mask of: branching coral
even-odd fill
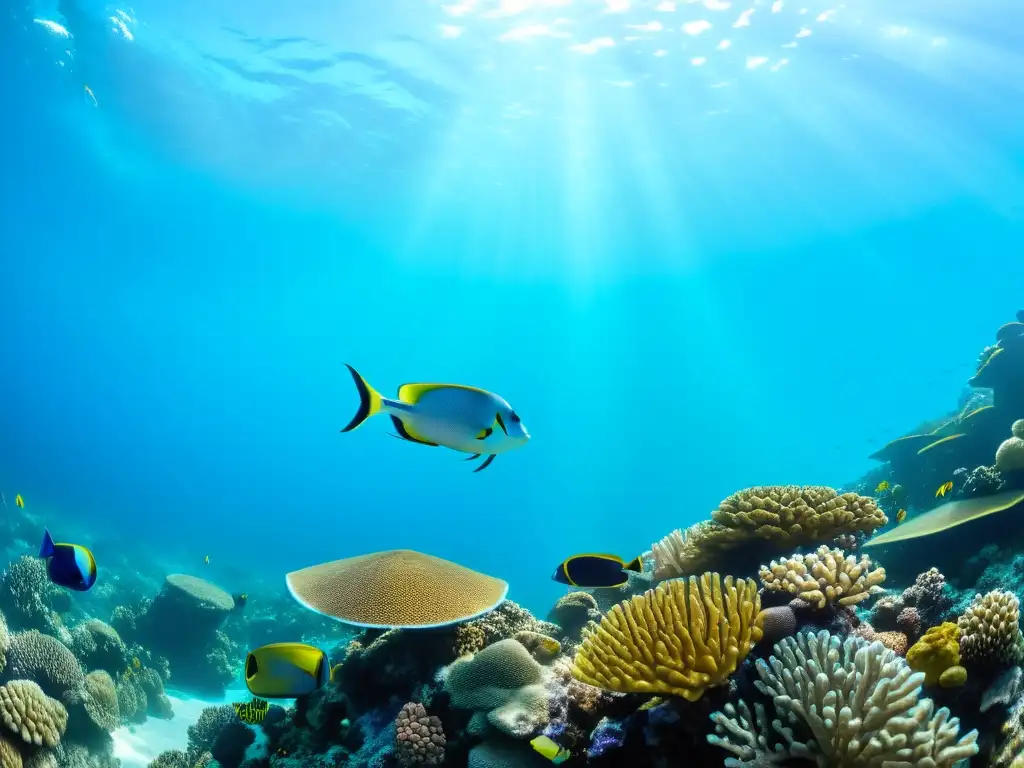
[[[788,592],[821,609],[828,604],[847,606],[855,605],[883,590],[879,585],[885,581],[885,568],[873,568],[871,559],[865,554],[858,560],[852,555],[846,557],[842,551],[822,545],[812,554],[802,555],[796,554],[785,560],[772,561],[769,567],[761,566],[760,579],[767,590]]]
[[[959,645],[962,659],[969,664],[1009,666],[1017,663],[1021,660],[1024,649],[1024,638],[1019,627],[1019,601],[1013,592],[994,590],[982,595],[976,595],[972,603],[958,620],[960,635]]]
[[[440,719],[429,715],[421,703],[408,703],[402,707],[395,721],[395,755],[399,764],[406,767],[418,765],[437,765],[444,762],[446,741]]]
[[[877,765],[893,768],[947,768],[978,753],[976,730],[958,738],[959,721],[944,708],[935,711],[931,700],[919,698],[924,675],[912,672],[905,662],[882,645],[853,637],[844,641],[825,632],[807,633],[781,641],[768,661],[757,660],[758,690],[770,697],[779,716],[769,728],[762,709],[753,718],[747,707],[713,715],[717,733],[708,739],[736,755],[726,765],[751,766],[797,758],[814,761],[820,768]]]
[[[696,702],[708,688],[723,684],[763,634],[760,601],[754,582],[728,576],[722,581],[717,573],[705,573],[701,577],[665,582],[643,594],[615,606],[594,630],[587,630],[573,663],[573,675],[583,682],[613,691],[668,694]]]
[[[7,728],[20,736],[27,743],[52,747],[57,745],[66,728],[68,716],[66,709],[60,702],[47,696],[36,683],[26,680],[16,680],[0,687],[0,719]]]
[[[762,486],[743,490],[725,499],[712,515],[712,521],[700,523],[684,531],[675,531],[652,547],[655,559],[655,579],[662,579],[697,573],[715,567],[728,552],[757,543],[758,548],[779,549],[819,544],[830,541],[843,534],[870,533],[887,523],[887,518],[873,499],[853,493],[840,494],[832,488],[817,486]]]

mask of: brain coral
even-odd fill
[[[460,622],[492,611],[504,600],[508,589],[508,583],[442,559],[410,550],[395,550],[368,554],[310,567],[287,574],[288,588],[299,603],[316,612],[357,626],[381,628],[442,626]]]
[[[717,573],[705,573],[701,577],[670,581],[616,606],[603,618],[596,630],[585,630],[583,641],[573,661],[573,675],[580,681],[611,691],[676,695],[691,701],[699,700],[707,688],[723,684],[762,636],[763,617],[760,613],[760,599],[754,582],[728,576],[722,581]]]
[[[78,662],[71,650],[57,639],[34,630],[13,634],[7,656],[8,664],[6,672],[6,679],[30,680],[38,684],[47,695],[59,698],[69,691],[80,687],[84,680],[84,675]]]
[[[832,488],[820,486],[760,486],[740,491],[725,499],[712,514],[712,520],[699,523],[685,532],[676,531],[652,547],[655,559],[655,578],[662,579],[697,573],[714,567],[728,557],[736,558],[736,550],[752,548],[758,558],[763,550],[778,550],[820,544],[850,533],[870,533],[889,521],[873,499],[852,493],[840,494]]]
[[[821,609],[827,604],[854,605],[882,591],[880,584],[884,582],[886,574],[884,568],[873,568],[871,559],[865,554],[858,560],[852,555],[846,557],[842,551],[821,545],[815,553],[804,555],[795,554],[786,560],[772,561],[769,567],[761,566],[760,577],[766,590],[788,592]]]
[[[982,595],[976,595],[972,603],[958,620],[960,635],[959,646],[961,657],[967,663],[1009,666],[1020,662],[1024,638],[1019,627],[1019,601],[1013,592],[994,590]]]
[[[52,748],[58,744],[66,728],[68,716],[65,708],[60,702],[47,696],[36,683],[26,680],[16,680],[0,687],[0,718],[7,728],[20,736],[26,742],[37,745],[45,745]]]

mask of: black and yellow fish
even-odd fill
[[[331,680],[332,671],[328,657],[322,650],[306,644],[290,642],[270,644],[250,651],[246,659],[244,671],[247,688],[255,697],[276,698],[295,698],[309,694],[327,684]]]
[[[953,489],[953,485],[952,481],[947,481],[939,487],[935,494],[936,498],[945,496],[949,492]]]
[[[233,706],[237,716],[243,723],[250,724],[256,724],[262,722],[268,713],[270,705],[268,701],[258,698],[253,698],[251,701],[238,703],[234,703]]]
[[[897,526],[898,525],[905,521],[907,515],[906,510],[901,508],[897,512],[895,517]]]
[[[531,740],[530,744],[537,752],[547,759],[553,764],[558,765],[571,757],[570,751],[559,745],[549,737],[544,735],[540,735]]]
[[[17,494],[15,499],[15,503],[16,507],[20,508],[24,508],[25,504],[23,498],[21,494]]]
[[[591,553],[572,556],[559,564],[551,578],[557,582],[571,586],[585,588],[607,588],[618,587],[628,583],[627,571],[642,572],[643,564],[640,556],[627,563],[616,555]]]

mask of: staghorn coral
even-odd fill
[[[855,605],[882,591],[880,585],[885,579],[885,568],[873,568],[871,559],[865,554],[858,560],[852,555],[846,557],[842,551],[822,545],[814,553],[801,556],[796,554],[785,560],[772,561],[769,567],[761,566],[760,577],[766,590],[788,592],[821,609],[830,603],[845,606]]]
[[[994,590],[982,595],[976,595],[972,603],[958,620],[960,635],[959,645],[962,658],[966,663],[982,666],[990,665],[1009,666],[1017,663],[1021,660],[1024,638],[1019,627],[1019,601],[1013,592]]]
[[[935,711],[931,699],[920,699],[921,673],[913,673],[903,660],[880,644],[852,637],[844,641],[823,631],[817,634],[806,633],[781,641],[768,661],[758,659],[756,688],[770,698],[779,717],[770,723],[759,704],[752,717],[748,706],[730,707],[711,716],[717,730],[707,740],[735,755],[725,762],[727,766],[756,766],[798,757],[820,766],[868,766],[946,768],[978,752],[976,730],[958,738],[959,721],[944,708]]]
[[[47,695],[59,699],[68,691],[76,689],[84,683],[84,674],[72,651],[57,639],[36,630],[16,633],[12,636],[7,654],[7,668],[5,672],[5,679],[30,680],[38,684]]]
[[[959,665],[960,660],[959,629],[956,623],[948,622],[931,628],[907,651],[906,657],[908,665],[913,671],[923,673],[925,685],[934,685],[938,683],[942,674],[952,667]]]
[[[43,745],[52,748],[58,744],[67,726],[68,713],[64,706],[58,701],[47,696],[37,684],[28,680],[16,680],[0,687],[0,718],[6,728],[21,736],[25,742],[39,746]]]
[[[448,667],[444,685],[454,707],[485,713],[488,723],[508,735],[523,738],[547,724],[549,696],[543,685],[546,678],[544,670],[522,645],[514,639],[506,639],[488,646],[474,656],[460,658]]]
[[[615,606],[594,630],[587,630],[573,662],[573,675],[580,681],[613,691],[666,694],[696,702],[708,688],[723,684],[762,636],[760,601],[754,582],[728,576],[722,581],[717,573],[705,573],[699,578],[665,582],[644,594]]]
[[[446,741],[440,719],[435,716],[429,716],[422,703],[409,703],[403,706],[395,721],[395,736],[394,753],[399,764],[406,767],[418,765],[437,765],[444,762]]]
[[[870,533],[889,521],[873,499],[852,493],[840,494],[832,488],[820,486],[760,486],[739,491],[723,501],[712,515],[712,520],[699,523],[684,531],[675,531],[652,547],[655,560],[655,579],[662,579],[697,573],[713,568],[735,550],[754,546],[755,551],[787,549],[831,541],[843,534]]]

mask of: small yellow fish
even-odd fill
[[[947,482],[941,485],[935,494],[936,498],[940,497],[944,497],[946,493],[947,493],[953,489],[953,484],[951,481],[947,481]]]
[[[24,502],[23,498],[21,494],[17,494],[15,499],[15,503],[16,507],[20,508],[24,508]]]
[[[875,493],[881,493],[889,490],[890,486],[888,480],[884,480],[879,483],[875,489]]]
[[[133,657],[132,662],[132,666],[136,669],[140,669],[141,667],[141,662],[138,657]]]
[[[897,526],[898,525],[903,522],[906,518],[906,510],[901,508],[897,512],[895,517]]]
[[[571,754],[568,750],[562,747],[545,735],[541,735],[534,738],[530,743],[533,748],[540,754],[556,765],[560,764],[569,758]]]
[[[269,710],[269,703],[263,699],[255,698],[248,702],[237,703],[233,704],[236,714],[242,722],[250,725],[262,722]]]
[[[205,564],[209,564],[210,562],[210,556],[208,555],[207,554],[204,558],[204,562]]]

